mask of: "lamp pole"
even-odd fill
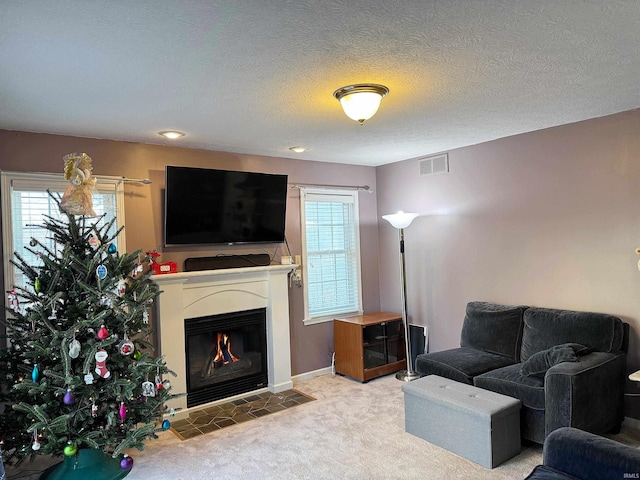
[[[397,379],[408,382],[420,378],[420,375],[413,370],[409,326],[408,322],[406,292],[405,252],[404,243],[404,228],[408,227],[411,223],[419,214],[415,213],[409,213],[399,212],[392,215],[384,215],[382,218],[388,221],[394,227],[398,229],[399,241],[400,268],[401,284],[401,302],[402,320],[404,329],[405,343],[405,350],[407,369],[397,372],[396,377]]]

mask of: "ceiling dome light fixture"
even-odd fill
[[[385,86],[377,84],[356,84],[339,88],[332,95],[339,100],[346,115],[350,118],[356,121],[361,125],[376,113],[380,105],[382,98],[389,94],[389,89]]]
[[[176,139],[184,136],[186,135],[182,132],[176,131],[161,131],[163,132],[158,132],[159,134],[160,135],[166,138],[171,139]]]
[[[292,146],[294,147],[289,147],[289,151],[290,150],[296,153],[302,153],[309,149],[308,148],[301,146]]]

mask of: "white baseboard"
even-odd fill
[[[317,370],[308,372],[293,376],[292,378],[293,382],[300,382],[312,379],[319,376],[330,374],[332,373],[332,367],[328,366]]]

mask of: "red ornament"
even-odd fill
[[[103,325],[102,325],[97,334],[97,335],[99,339],[104,340],[108,338],[109,337],[109,333],[105,326]]]

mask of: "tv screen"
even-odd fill
[[[166,166],[165,177],[165,245],[219,244],[284,242],[287,189],[287,175],[270,174],[172,166]]]

